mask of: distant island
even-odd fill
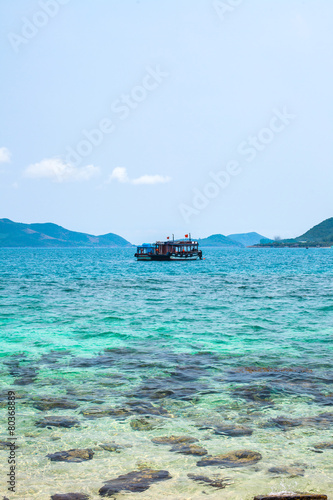
[[[242,244],[242,246],[246,247],[258,244],[264,242],[266,242],[273,241],[268,238],[255,232],[250,232],[248,233],[232,234],[228,235],[228,238],[234,241],[238,242]]]
[[[291,239],[276,239],[273,241],[266,242],[262,241],[260,243],[252,246],[260,248],[268,247],[281,248],[285,247],[296,248],[325,247],[329,247],[333,246],[333,217],[325,220],[319,224],[313,227],[305,233],[297,238]]]
[[[198,242],[201,247],[218,247],[227,248],[233,247],[238,248],[243,246],[241,243],[234,241],[225,236],[221,234],[216,234],[202,239],[198,239]]]
[[[39,223],[31,224],[17,223],[7,219],[0,219],[0,247],[80,247],[98,247],[121,248],[132,247],[132,244],[123,238],[113,233],[97,236],[68,230],[58,225],[51,223]]]
[[[251,232],[247,233],[234,234],[227,236],[220,234],[215,234],[210,236],[206,238],[200,239],[198,241],[201,247],[209,247],[232,248],[242,248],[250,246],[264,242],[273,241],[255,232]]]
[[[5,218],[0,220],[0,248],[11,247],[59,247],[67,247],[71,248],[82,247],[130,248],[134,246],[128,241],[117,234],[111,233],[97,236],[85,233],[71,231],[53,223],[36,223],[30,224],[18,223]],[[206,238],[198,239],[199,245],[203,248],[213,247],[222,248],[242,248],[249,247],[253,248],[314,247],[328,247],[333,246],[333,218],[329,218],[314,227],[299,237],[292,239],[278,239],[272,240],[255,232],[231,234],[227,236],[220,234],[215,234]]]

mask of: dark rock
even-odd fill
[[[208,484],[213,487],[220,489],[223,489],[230,483],[226,482],[230,479],[214,476],[216,477],[210,478],[205,476],[188,473],[187,476],[194,481]]]
[[[95,357],[91,358],[78,357],[77,357],[70,359],[68,363],[70,367],[81,368],[86,368],[93,367],[101,363],[97,363],[97,359],[99,359]]]
[[[51,386],[63,386],[68,382],[63,378],[52,378],[46,377],[48,378],[39,379],[38,382],[38,386],[40,387],[44,387],[48,388]]]
[[[97,356],[91,357],[76,357],[72,358],[69,362],[69,366],[77,368],[86,368],[99,366],[102,367],[115,367],[115,358],[112,352],[105,352]],[[127,368],[125,367],[128,366],[128,360],[122,359],[119,356],[117,360],[121,362],[123,368]],[[142,364],[142,360],[140,361],[139,358],[132,363],[136,366],[140,366],[140,362]]]
[[[91,419],[107,417],[109,417],[113,415],[114,409],[112,408],[91,407],[81,411],[81,414],[85,417]]]
[[[177,387],[173,387],[172,392],[174,393],[169,397],[176,400],[185,401],[193,401],[198,399],[199,390],[199,387],[195,386],[181,386]]]
[[[262,457],[260,453],[247,450],[239,450],[231,452],[222,455],[212,456],[208,456],[197,462],[197,466],[206,466],[217,465],[222,466],[227,468],[238,467],[242,467],[252,465],[258,462]]]
[[[80,425],[80,421],[75,418],[64,416],[47,416],[42,419],[39,420],[34,424],[38,427],[44,428],[50,426],[59,427],[70,428],[75,426]]]
[[[98,393],[84,389],[76,388],[70,388],[66,391],[68,395],[68,396],[73,397],[78,401],[92,402],[96,404],[101,404],[105,402],[105,400],[101,398],[101,395],[100,390]]]
[[[38,362],[40,364],[52,364],[56,363],[64,357],[69,355],[72,353],[68,350],[51,350],[51,351],[42,355]]]
[[[5,450],[9,449],[8,447],[14,442],[6,441],[0,441],[0,450]],[[16,440],[15,443],[15,449],[17,449],[20,447],[16,445]]]
[[[8,390],[6,391],[1,391],[0,394],[0,401],[5,401],[7,405],[8,403]],[[15,398],[16,400],[21,399],[25,399],[23,398],[27,395],[24,393],[15,392]]]
[[[99,493],[102,496],[108,496],[110,497],[122,491],[141,492],[145,491],[154,483],[160,481],[171,479],[171,476],[168,471],[162,470],[142,469],[144,470],[134,471],[111,480],[106,481],[104,485],[100,488]]]
[[[176,436],[172,435],[170,436],[166,436],[154,438],[152,440],[153,443],[158,444],[174,445],[179,444],[188,444],[193,443],[198,441],[198,439],[188,436]]]
[[[314,402],[321,405],[326,406],[332,406],[333,404],[333,393],[326,394],[318,392],[319,393],[315,394]]]
[[[163,421],[160,419],[155,419],[157,418],[146,416],[148,417],[144,417],[131,420],[130,425],[134,430],[141,431],[147,431],[152,430],[159,427],[163,425]]]
[[[307,417],[303,419],[303,424],[306,425],[313,426],[325,429],[329,429],[332,426],[333,422],[333,413],[331,412],[325,412],[327,413],[322,413],[314,417]]]
[[[131,354],[136,354],[137,352],[135,349],[127,347],[122,347],[118,348],[106,348],[105,347],[104,352],[110,355],[118,356],[122,358],[123,356],[127,356]]]
[[[260,386],[255,385],[253,386],[246,386],[237,388],[232,391],[232,393],[235,397],[239,397],[247,400],[259,403],[270,404],[275,404],[271,398],[273,392],[271,388],[267,386]]]
[[[36,377],[21,377],[23,378],[15,379],[14,381],[14,385],[18,385],[22,386],[29,385],[35,382],[36,381]]]
[[[221,435],[225,435],[233,437],[240,436],[248,435],[252,435],[253,431],[251,428],[240,425],[226,424],[211,424],[213,425],[202,426],[201,429],[208,428],[209,428],[213,429],[215,434]]]
[[[38,374],[38,369],[33,366],[25,365],[24,366],[18,365],[12,365],[10,369],[9,374],[13,376],[25,378],[36,378]]]
[[[149,397],[149,399],[154,400],[163,399],[168,397],[172,397],[175,393],[173,390],[169,389],[151,389],[147,387],[144,386],[140,388],[140,392],[136,394],[136,396],[145,397]]]
[[[302,426],[312,426],[320,428],[327,429],[332,425],[333,421],[333,413],[323,413],[313,417],[308,417],[298,418],[294,419],[282,416],[270,419],[267,423],[263,424],[263,427],[277,427],[283,430],[287,430],[290,428]]]
[[[119,419],[123,419],[133,415],[151,415],[167,417],[171,417],[168,411],[160,406],[154,406],[150,403],[143,403],[134,401],[136,402],[130,402],[122,407],[110,408],[89,408],[81,412],[86,418],[99,418],[108,416]]]
[[[278,416],[280,417],[272,418],[269,422],[268,420],[267,426],[277,427],[281,429],[286,430],[290,428],[301,426],[303,425],[303,422],[301,418],[296,419],[286,418],[288,417]]]
[[[89,500],[90,497],[88,495],[79,493],[68,493],[66,494],[56,494],[52,496],[51,495],[51,500]]]
[[[124,410],[128,411],[133,414],[148,415],[165,416],[163,417],[170,416],[171,416],[167,410],[166,410],[161,406],[153,406],[150,402],[146,402],[142,403],[143,402],[131,401],[133,402],[129,402],[125,405]]]
[[[157,377],[146,380],[144,384],[137,389],[134,396],[137,398],[146,398],[150,400],[156,400],[164,398],[170,398],[172,399],[189,401],[197,398],[198,394],[211,392],[209,386],[199,381],[181,380],[176,376],[175,378],[171,377]]]
[[[172,447],[170,451],[180,453],[185,455],[189,455],[200,456],[207,455],[207,450],[202,447],[195,444],[177,444]]]
[[[249,436],[253,434],[253,430],[250,428],[245,426],[239,425],[231,425],[229,426],[219,426],[215,428],[214,429],[215,434],[220,434],[229,436],[234,437],[241,436],[245,436],[245,435]]]
[[[114,418],[117,419],[123,420],[124,419],[135,414],[132,410],[126,407],[118,407],[116,408],[112,408],[109,412],[109,416]]]
[[[109,375],[109,377],[101,378],[98,380],[98,385],[100,386],[116,388],[117,387],[122,386],[127,383],[128,383],[128,379],[120,375],[112,374],[113,375]]]
[[[5,357],[7,358],[3,360],[3,364],[8,365],[10,366],[15,365],[20,363],[20,361],[26,361],[27,357],[26,353],[22,352],[23,353],[18,353]]]
[[[254,500],[309,500],[327,500],[327,496],[325,495],[318,494],[300,493],[295,493],[281,492],[283,493],[279,493],[267,495],[259,495],[255,497],[254,496]]]
[[[115,452],[119,453],[122,449],[128,448],[133,446],[131,445],[119,445],[115,443],[111,442],[109,443],[103,443],[99,445],[102,448],[107,451],[111,452]]]
[[[320,450],[329,449],[333,449],[333,441],[331,442],[324,442],[314,445],[314,448]]]
[[[170,373],[170,378],[181,381],[194,381],[203,376],[207,375],[207,371],[205,368],[198,366],[192,365],[188,365],[190,366],[181,366],[179,367],[174,371]]]
[[[47,411],[49,410],[58,408],[63,409],[76,409],[80,406],[79,405],[73,401],[63,398],[48,397],[44,397],[34,401],[32,405],[35,408],[42,411]]]
[[[47,457],[52,461],[78,462],[90,460],[93,458],[94,452],[90,449],[72,449],[70,450],[57,452],[53,454],[48,454]]]
[[[273,467],[267,470],[269,472],[276,475],[284,474],[290,476],[288,477],[293,477],[304,476],[305,471],[304,469],[300,467],[290,466],[283,466],[279,467]]]
[[[295,367],[265,366],[255,366],[245,366],[231,369],[226,372],[228,382],[239,383],[262,381],[263,384],[267,380],[272,384],[295,387],[298,393],[301,393],[299,389],[303,385],[308,385],[311,378],[311,382],[314,377],[312,371],[301,366],[299,367]]]

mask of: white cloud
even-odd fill
[[[0,163],[6,163],[10,162],[11,154],[9,150],[5,147],[1,147],[0,150]]]
[[[152,185],[162,183],[166,183],[171,181],[171,178],[167,176],[157,175],[144,175],[134,179],[130,179],[127,173],[126,168],[122,167],[116,167],[112,172],[108,179],[107,183],[115,180],[122,183],[130,183],[136,185]]]
[[[51,181],[59,183],[69,181],[86,181],[100,173],[100,168],[93,165],[89,165],[82,167],[74,167],[73,165],[64,162],[58,158],[52,158],[50,159],[45,159],[38,163],[32,164],[25,169],[24,174],[27,177],[38,179],[50,179]]]
[[[127,173],[126,168],[122,167],[116,167],[112,172],[108,180],[110,181],[114,180],[118,180],[119,182],[124,183],[130,182],[130,180]]]
[[[133,185],[134,184],[152,184],[165,183],[170,182],[171,178],[167,176],[155,175],[145,175],[138,178],[132,180]]]

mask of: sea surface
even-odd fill
[[[155,482],[142,492],[121,491],[111,497],[119,499],[199,499],[252,500],[254,495],[285,491],[300,491],[333,494],[333,376],[332,353],[333,311],[333,249],[203,249],[205,260],[190,262],[136,262],[133,249],[0,249],[0,329],[1,333],[0,388],[1,441],[7,441],[7,394],[10,389],[16,393],[16,494],[7,491],[8,451],[5,444],[0,445],[1,495],[20,500],[49,499],[56,493],[82,492],[97,500],[104,482],[133,471],[166,470],[171,477]],[[187,454],[194,451],[214,456],[245,449],[256,453],[255,463],[226,462],[209,466],[196,465],[208,455]],[[53,461],[47,455],[73,449],[92,449],[93,458],[79,462]],[[197,438],[191,446],[154,443],[155,438],[173,436]],[[65,417],[66,428],[45,424],[45,417]],[[207,482],[192,479],[197,475],[218,479],[221,489]],[[331,447],[314,448],[321,443],[331,443]]]

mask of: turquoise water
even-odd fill
[[[184,263],[162,262],[137,263],[132,250],[86,249],[2,249],[0,253],[1,407],[2,440],[6,439],[6,417],[5,399],[8,389],[17,393],[17,493],[8,495],[5,484],[7,450],[1,450],[1,491],[12,499],[49,499],[51,494],[73,492],[88,493],[91,499],[99,499],[98,491],[105,481],[134,470],[147,467],[169,471],[172,479],[154,484],[143,493],[120,493],[115,498],[182,499],[217,498],[239,500],[251,500],[253,495],[281,491],[304,491],[330,494],[333,490],[333,449],[315,450],[314,445],[333,440],[332,340],[333,322],[333,251],[329,249],[276,249],[204,250],[205,260]],[[172,452],[169,446],[153,444],[152,438],[172,435],[191,435],[211,456],[244,449],[260,452],[262,459],[255,464],[240,468],[197,467],[200,457]],[[75,448],[92,448],[94,459],[80,463],[52,462],[45,455]],[[35,425],[43,416],[77,417],[80,425],[69,428],[58,427],[40,428]],[[188,479],[188,473],[229,478],[227,487],[220,489]],[[47,397],[64,398],[78,407],[36,409],[36,401]],[[249,427],[253,434],[233,436],[215,433],[222,424]],[[118,410],[98,418],[86,418],[91,408]],[[270,467],[296,467],[298,474],[269,472]],[[111,441],[123,446],[117,453],[105,450],[100,445]],[[287,424],[277,417],[289,418]]]

